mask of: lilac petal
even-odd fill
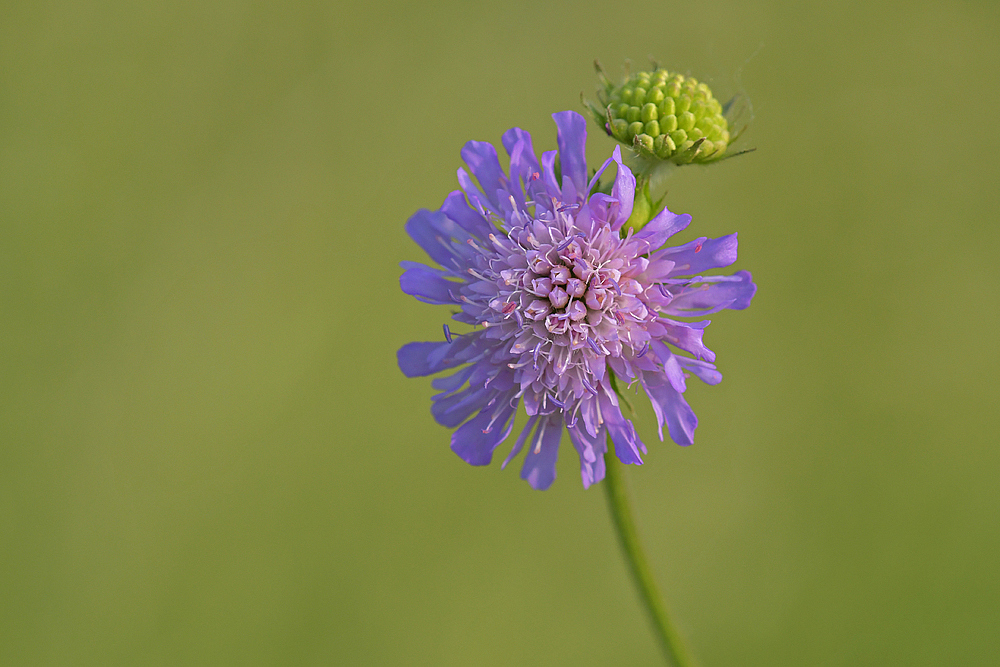
[[[397,353],[397,362],[406,377],[417,377],[431,374],[457,364],[442,365],[438,368],[434,368],[428,359],[450,343],[444,342],[414,342],[403,346]]]
[[[470,386],[488,386],[496,392],[504,392],[514,387],[513,380],[515,376],[513,371],[507,368],[499,368],[493,363],[475,364],[473,374],[470,376],[469,381]]]
[[[428,266],[428,265],[418,262],[404,260],[399,262],[399,266],[404,269],[418,268],[432,273],[443,278],[450,278],[456,275],[454,271],[449,269]]]
[[[684,446],[693,444],[693,437],[697,422],[697,418],[681,393],[676,390],[664,376],[648,373],[644,377],[642,382],[651,403],[658,422],[659,438],[663,440],[662,426],[666,422],[671,439],[676,443]]]
[[[478,343],[482,332],[473,332],[456,339],[451,344],[445,341],[437,342],[413,342],[403,346],[397,353],[398,365],[406,377],[417,377],[429,375],[469,362],[480,353],[479,346],[472,343]]]
[[[492,202],[479,188],[472,178],[464,168],[457,169],[457,178],[462,189],[472,206],[486,215],[487,211],[499,216],[499,210]]]
[[[493,145],[487,142],[468,141],[461,150],[461,156],[477,179],[481,190],[495,207],[499,208],[500,199],[496,196],[497,190],[506,190],[506,179],[498,158],[496,150]]]
[[[723,310],[731,308],[733,300],[724,300],[717,303],[712,307],[701,310],[685,310],[676,308],[669,304],[661,309],[661,311],[673,316],[690,317],[702,317],[714,314]]]
[[[515,148],[518,143],[522,144],[524,148],[522,155],[522,164],[533,172],[539,172],[540,168],[534,152],[531,135],[526,131],[520,128],[511,128],[504,133],[501,140],[504,147],[509,156],[513,157]],[[512,177],[515,173],[521,175],[522,171],[515,171],[512,167],[511,172]],[[515,164],[512,160],[511,165]]]
[[[460,369],[451,375],[433,379],[431,384],[434,389],[444,393],[449,393],[458,390],[470,377],[477,366],[471,365]]]
[[[547,151],[542,154],[542,181],[544,185],[546,195],[551,198],[559,199],[561,196],[561,191],[558,183],[555,177],[554,167],[556,156],[556,151]],[[540,201],[536,199],[536,206],[540,206],[543,210],[550,210],[552,206],[551,202],[542,197]]]
[[[757,287],[752,281],[750,272],[740,271],[733,275],[708,278],[712,282],[706,282],[695,287],[682,289],[671,302],[666,310],[667,314],[683,316],[704,316],[725,308],[741,310],[749,306]]]
[[[541,421],[527,451],[521,473],[521,478],[527,481],[531,487],[537,490],[545,490],[554,482],[556,475],[556,463],[562,431],[563,421],[561,417],[550,417]]]
[[[531,162],[538,163],[534,155],[525,155],[530,150],[522,141],[518,141],[513,147],[513,152],[509,151],[510,159],[510,175],[508,191],[521,211],[527,211],[525,195],[531,198],[532,187],[534,183],[532,177],[534,173],[540,173],[538,169],[532,169]],[[526,186],[522,190],[522,183]]]
[[[706,383],[714,386],[722,381],[722,374],[716,369],[715,365],[707,362],[679,356],[675,356],[675,358],[684,370],[694,375]]]
[[[636,377],[631,365],[626,359],[620,356],[618,357],[609,356],[605,360],[618,379],[625,381],[626,384],[631,383]]]
[[[692,217],[688,214],[674,214],[665,208],[652,219],[637,233],[632,237],[632,241],[642,243],[645,247],[644,253],[659,249],[670,237],[686,228],[690,224]]]
[[[600,224],[610,223],[620,218],[621,202],[615,197],[602,193],[595,193],[588,199],[588,205],[592,218]]]
[[[464,244],[469,237],[455,222],[451,220],[441,211],[430,211],[426,209],[420,209],[407,222],[405,226],[406,231],[421,248],[436,262],[442,266],[461,270],[461,264],[456,256],[456,252],[463,253],[465,249],[458,251],[452,239],[458,239]]]
[[[620,146],[616,146],[613,156],[618,167],[616,180],[612,190],[612,196],[620,202],[620,207],[616,219],[612,225],[612,230],[617,232],[630,216],[633,208],[636,180],[630,169],[621,162]]]
[[[440,210],[450,219],[471,235],[484,240],[491,234],[497,229],[477,211],[470,207],[467,202],[465,194],[461,191],[453,191],[446,198]]]
[[[715,239],[701,238],[679,247],[662,250],[662,256],[667,259],[673,260],[676,264],[672,273],[673,276],[685,275],[697,275],[706,270],[728,266],[736,261],[738,248],[737,235],[736,233]]]
[[[431,268],[417,264],[411,264],[399,279],[401,289],[404,293],[414,296],[419,300],[426,303],[440,305],[440,304],[459,303],[458,299],[451,295],[458,292],[462,284],[457,282],[446,280]]]
[[[576,203],[585,199],[586,192],[580,192],[576,184],[571,177],[563,173],[562,177],[561,196],[564,206],[571,203]]]
[[[597,397],[587,396],[579,403],[579,417],[582,421],[587,432],[595,437],[600,431],[599,414],[598,405],[599,401]]]
[[[431,411],[434,418],[439,424],[449,428],[456,428],[474,413],[484,408],[490,400],[497,395],[496,390],[477,386],[470,386],[464,390],[453,394],[436,397],[432,405]]]
[[[607,159],[591,178],[588,184],[586,192],[588,194],[592,191],[599,180],[607,168],[614,161],[613,157]]]
[[[574,221],[574,225],[578,231],[589,236],[593,234],[595,230],[594,220],[588,203],[580,207],[580,209]]]
[[[605,475],[605,464],[604,455],[607,450],[607,432],[602,427],[596,436],[592,436],[578,426],[568,430],[572,444],[577,451],[580,459],[582,483],[585,489],[603,479]]]
[[[600,398],[600,407],[603,420],[614,444],[615,454],[623,464],[643,464],[639,451],[640,441],[630,420],[625,419],[621,413],[620,408],[609,400],[603,393]]]
[[[513,424],[513,416],[516,410],[508,402],[510,397],[503,397],[495,404],[485,409],[474,418],[464,424],[453,433],[451,440],[451,448],[458,456],[471,465],[487,465],[491,462],[493,452],[509,434]]]
[[[585,151],[586,141],[586,120],[578,113],[571,111],[565,111],[552,114],[558,128],[557,137],[557,142],[562,175],[571,179],[578,193],[586,197],[588,183]]]
[[[682,394],[686,389],[686,382],[683,371],[678,360],[677,355],[670,353],[663,365],[664,374],[674,389]]]
[[[501,468],[504,469],[507,465],[521,450],[532,429],[539,418],[537,415],[530,417],[521,432],[511,451],[502,463]]]
[[[644,282],[648,284],[659,282],[669,276],[672,272],[676,263],[662,257],[653,256],[645,270],[637,278],[640,282]],[[668,296],[661,290],[661,295],[665,298]]]
[[[711,321],[705,320],[700,322],[688,323],[678,322],[661,317],[658,321],[663,325],[666,330],[665,340],[678,348],[693,354],[699,359],[703,358],[711,362],[715,360],[715,354],[703,344],[702,339],[705,327],[709,325]]]

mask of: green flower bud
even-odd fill
[[[663,101],[660,103],[659,110],[660,116],[674,115],[676,110],[675,103],[675,99],[671,97],[665,97]]]
[[[654,140],[652,137],[647,134],[638,134],[635,138],[635,148],[637,148],[643,153],[652,153]]]
[[[602,84],[598,91],[599,104],[587,103],[596,121],[617,140],[630,146],[645,160],[667,160],[678,164],[710,162],[722,158],[730,141],[729,126],[721,105],[713,96],[708,86],[691,78],[656,67],[654,71],[633,73],[616,86],[599,71]]]
[[[675,144],[669,135],[662,135],[656,139],[663,140],[658,148],[654,143],[654,148],[657,156],[663,159],[668,159],[673,154],[676,149],[676,145]]]
[[[663,152],[664,140],[668,138],[667,135],[662,135],[662,134],[654,138],[653,148],[653,152],[659,156]]]

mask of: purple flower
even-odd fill
[[[526,448],[521,475],[535,489],[547,489],[554,480],[557,454],[564,426],[578,454],[585,488],[603,479],[608,434],[622,463],[639,463],[646,449],[620,408],[616,384],[639,382],[651,400],[662,440],[664,423],[676,444],[691,445],[698,420],[682,395],[690,374],[712,385],[722,380],[713,363],[716,355],[701,342],[708,320],[685,322],[674,318],[702,317],[723,309],[746,309],[756,289],[748,271],[728,276],[701,276],[704,271],[730,265],[738,258],[736,234],[716,239],[699,238],[681,246],[662,247],[668,238],[687,227],[691,217],[663,210],[636,233],[619,231],[632,212],[636,181],[631,171],[622,164],[619,147],[590,180],[585,159],[586,124],[583,117],[569,111],[553,114],[558,130],[558,151],[545,152],[538,163],[529,133],[515,127],[501,137],[510,159],[509,174],[504,172],[491,143],[469,141],[460,153],[479,185],[461,168],[457,174],[462,190],[452,192],[437,211],[419,210],[406,224],[407,232],[441,268],[403,261],[402,290],[424,302],[459,306],[452,319],[474,327],[466,334],[453,333],[445,324],[445,341],[408,343],[397,352],[400,369],[411,378],[457,368],[450,376],[434,379],[433,416],[442,425],[455,429],[450,448],[471,465],[489,465],[495,449],[509,436],[520,401],[529,417],[504,464]],[[610,195],[591,191],[613,160],[618,170]]]

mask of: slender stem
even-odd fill
[[[669,664],[678,667],[696,667],[697,663],[670,619],[666,605],[656,586],[653,575],[641,546],[631,509],[624,474],[624,467],[610,450],[605,456],[606,472],[604,486],[609,507],[619,540],[634,580]]]

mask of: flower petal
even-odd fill
[[[607,450],[607,433],[602,427],[596,436],[591,436],[586,430],[577,426],[568,429],[571,440],[580,457],[582,483],[585,489],[603,479],[605,475],[605,464],[604,455]]]
[[[612,225],[612,230],[617,231],[629,218],[633,208],[636,180],[630,169],[621,162],[620,146],[616,146],[613,156],[617,165],[617,174],[615,183],[612,189],[612,196],[620,202],[620,207],[617,216]]]
[[[751,274],[746,271],[740,271],[733,275],[705,278],[705,282],[693,287],[685,287],[677,294],[665,310],[668,314],[679,316],[704,316],[725,308],[741,310],[749,306],[757,287],[752,281]]]
[[[684,370],[694,375],[706,383],[712,385],[720,383],[722,379],[722,374],[716,369],[715,365],[708,362],[692,359],[677,355],[673,358],[675,358]]]
[[[653,374],[645,374],[642,382],[651,403],[658,422],[659,438],[663,440],[662,426],[666,422],[671,439],[676,443],[684,446],[693,444],[693,435],[698,422],[696,416],[680,392],[675,389],[665,376]]]
[[[501,140],[504,147],[509,156],[514,157],[515,148],[519,142],[524,148],[521,157],[520,164],[534,172],[538,172],[540,168],[534,152],[532,140],[530,133],[520,128],[515,127],[508,130],[503,134]],[[512,165],[511,172],[511,176],[516,175],[523,175],[522,170],[515,170]],[[514,164],[513,159],[511,164]]]
[[[459,392],[451,394],[438,395],[434,400],[431,410],[433,416],[438,423],[449,428],[456,428],[474,413],[484,408],[490,400],[496,396],[497,391],[478,386],[471,386]]]
[[[589,194],[593,189],[607,168],[614,161],[614,157],[609,157],[602,165],[591,178],[588,184],[586,192]]]
[[[601,225],[621,219],[620,213],[622,206],[621,202],[613,196],[598,192],[590,196],[588,202],[588,206],[591,215],[594,220]]]
[[[728,266],[736,261],[738,248],[737,235],[736,233],[715,239],[700,238],[682,246],[663,249],[662,257],[675,261],[675,266],[671,275],[675,276],[686,275],[697,275],[706,270]]]
[[[641,252],[646,253],[659,249],[670,237],[686,228],[690,224],[692,217],[688,214],[675,214],[665,208],[655,216],[637,233],[632,238],[633,242],[643,243],[646,249]]]
[[[439,377],[432,380],[432,387],[437,390],[444,393],[449,393],[457,390],[469,379],[476,367],[474,364],[463,368],[448,376]]]
[[[703,344],[702,340],[705,328],[711,323],[708,319],[700,322],[686,323],[677,322],[666,318],[661,318],[657,321],[662,324],[666,330],[665,340],[676,347],[694,355],[699,359],[703,358],[711,362],[715,360],[715,354]]]
[[[534,427],[539,417],[536,415],[529,417],[527,422],[510,452],[501,465],[503,470],[507,465],[521,450],[531,431]]]
[[[470,236],[441,211],[432,211],[425,209],[420,209],[407,222],[405,226],[406,231],[417,244],[436,262],[442,266],[461,271],[462,265],[458,258],[468,254],[465,242]],[[455,244],[452,239],[459,239],[462,244]]]
[[[582,115],[572,111],[563,111],[552,115],[558,128],[557,137],[557,142],[562,175],[571,179],[580,198],[586,196],[588,183],[585,151],[587,122]]]
[[[543,169],[535,155],[531,135],[520,128],[513,128],[504,133],[502,140],[505,149],[510,157],[509,169],[511,185],[511,190],[519,190],[513,193],[517,199],[520,195],[519,189],[515,187],[519,178],[524,187],[524,196],[529,200],[536,200],[540,194],[545,193],[546,185],[542,178]],[[517,203],[524,205],[526,199],[520,198]]]
[[[453,342],[413,342],[405,345],[397,351],[398,365],[406,377],[419,377],[433,374],[471,361],[480,354],[479,345],[475,345],[481,337],[481,332],[476,332],[453,338]]]
[[[682,393],[686,390],[686,382],[683,371],[678,360],[678,355],[675,355],[667,349],[668,355],[666,359],[663,363],[663,374],[676,391]]]
[[[464,191],[453,191],[446,198],[440,210],[450,219],[471,235],[475,236],[481,239],[487,239],[490,234],[497,230],[483,215],[469,206]]]
[[[409,262],[408,267],[399,280],[402,291],[426,303],[438,305],[461,302],[454,295],[458,292],[463,283],[447,280],[432,268]]]
[[[614,444],[615,454],[623,464],[642,464],[639,448],[644,448],[636,433],[631,421],[623,417],[619,407],[611,402],[603,393],[599,398],[602,418]]]
[[[537,490],[545,490],[552,484],[556,476],[556,463],[562,431],[563,420],[560,416],[542,419],[528,449],[521,472],[521,478],[527,481],[531,487]]]
[[[509,434],[513,425],[513,416],[517,407],[511,407],[509,401],[512,396],[498,398],[497,403],[481,411],[478,415],[461,426],[453,434],[451,440],[451,448],[458,456],[471,465],[487,465],[491,462],[493,452]]]
[[[554,166],[556,157],[556,151],[548,151],[543,153],[541,162],[542,168],[542,182],[544,186],[546,197],[536,198],[535,205],[541,210],[551,210],[552,205],[551,198],[557,198],[561,197],[561,189],[555,178]]]
[[[473,179],[465,169],[460,167],[457,171],[457,177],[462,190],[468,199],[471,206],[480,211],[485,217],[488,211],[499,216],[500,212],[490,199],[485,196]]]
[[[500,208],[500,200],[497,195],[497,190],[506,190],[507,180],[498,159],[497,152],[493,145],[487,142],[468,141],[461,150],[460,154],[478,181],[481,190],[494,207]]]

